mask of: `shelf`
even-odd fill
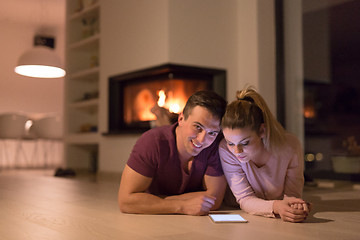
[[[66,62],[68,74],[65,79],[65,118],[66,122],[65,126],[64,143],[65,143],[64,154],[65,162],[68,167],[74,165],[77,167],[86,168],[98,158],[98,150],[100,143],[100,135],[98,130],[99,122],[99,106],[100,68],[101,66],[99,61],[101,33],[100,28],[100,0],[91,0],[83,1],[84,7],[80,10],[79,5],[81,2],[77,0],[66,0],[67,5],[66,38]]]
[[[97,144],[99,141],[99,134],[96,132],[90,132],[88,133],[83,133],[69,134],[65,137],[65,141],[66,143],[75,144]]]
[[[77,20],[81,18],[89,15],[96,14],[95,12],[100,8],[100,3],[98,2],[90,6],[85,8],[79,12],[73,13],[69,18],[70,22],[71,21]]]
[[[74,50],[90,50],[95,48],[98,47],[100,36],[100,34],[96,34],[92,36],[81,40],[70,44],[69,49]]]
[[[75,108],[82,109],[87,111],[92,112],[92,113],[97,111],[97,108],[99,103],[99,99],[89,99],[91,100],[87,100],[75,102],[70,104],[70,107]]]
[[[88,81],[92,81],[96,80],[97,81],[99,77],[99,73],[100,69],[99,67],[95,67],[91,68],[83,70],[70,74],[69,74],[68,78],[72,79],[70,80]]]

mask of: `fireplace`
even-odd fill
[[[176,118],[177,114],[181,112],[188,98],[195,92],[201,90],[213,90],[225,98],[226,88],[226,71],[221,69],[206,68],[200,67],[171,64],[162,65],[136,71],[119,75],[113,76],[109,78],[109,130],[108,134],[137,133],[141,133],[152,128],[157,118],[154,112],[154,108],[160,108],[167,111],[171,116]]]

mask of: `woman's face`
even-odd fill
[[[265,149],[261,139],[264,134],[264,130],[262,126],[260,129],[260,133],[258,134],[254,131],[249,128],[240,129],[240,128],[233,129],[227,128],[223,128],[223,132],[227,145],[228,149],[237,157],[240,162],[244,163],[256,159],[257,154],[261,153]]]

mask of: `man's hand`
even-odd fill
[[[214,206],[216,199],[215,197],[207,195],[202,195],[192,198],[188,199],[182,202],[181,211],[183,214],[192,215],[205,215],[209,213],[210,209]]]
[[[311,209],[310,208],[311,205],[307,203],[303,200],[298,198],[291,197],[287,197],[282,200],[278,200],[274,201],[273,208],[273,210],[275,214],[279,214],[281,218],[283,221],[294,222],[301,222],[305,220]]]

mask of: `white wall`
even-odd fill
[[[214,0],[200,1],[186,0],[171,0],[169,6],[169,61],[182,64],[227,69],[227,96],[233,99],[235,95],[233,89],[238,89],[243,81],[238,78],[237,65],[238,67],[238,45],[239,41],[238,34],[238,12],[237,10],[239,1],[235,0],[220,1]]]
[[[167,62],[169,53],[168,20],[168,0],[153,0],[149,1],[139,0],[126,1],[110,0],[106,0],[101,2],[101,46],[100,61],[101,65],[100,82],[100,93],[102,97],[100,104],[100,124],[99,128],[100,132],[106,132],[108,128],[108,78],[111,76],[152,66],[161,64]],[[121,171],[125,164],[132,148],[139,135],[123,135],[114,137],[102,137],[100,142],[99,159],[99,171]]]
[[[265,0],[228,0],[224,1],[212,0],[201,1],[195,0],[139,0],[125,1],[107,0],[102,2],[101,11],[101,79],[100,94],[105,97],[101,101],[100,132],[107,132],[107,82],[109,76],[156,65],[168,62],[220,68],[227,69],[227,97],[229,101],[234,99],[235,91],[242,88],[247,83],[259,88],[273,111],[275,104],[275,75],[273,1]],[[125,164],[133,146],[139,135],[123,135],[125,136],[102,137],[100,142],[99,171],[121,171]]]
[[[64,45],[65,1],[54,1],[57,3],[50,5],[43,1],[37,0],[31,1],[13,0],[11,1],[1,1],[0,6],[0,30],[1,34],[0,41],[0,64],[1,68],[0,75],[0,112],[7,112],[20,111],[26,113],[44,113],[53,112],[62,116],[63,112],[63,78],[47,80],[22,76],[15,73],[14,69],[21,54],[32,47],[35,34],[42,33],[56,37],[56,50],[63,62],[64,58]]]

